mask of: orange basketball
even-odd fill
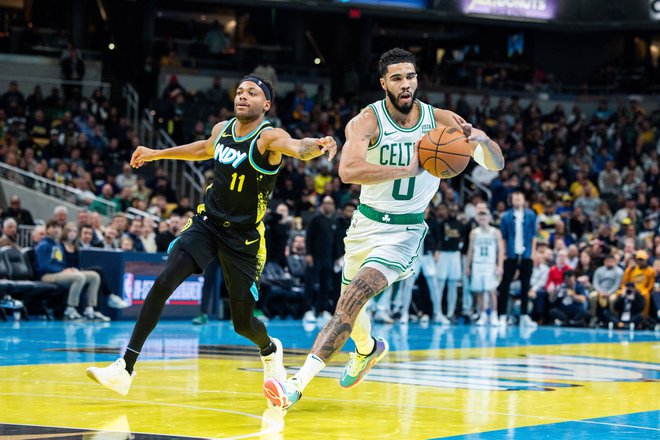
[[[456,128],[443,126],[439,126],[426,134],[422,139],[419,146],[419,156],[420,162],[424,169],[435,176],[446,179],[454,177],[463,172],[469,163],[472,150],[470,144],[462,131]]]

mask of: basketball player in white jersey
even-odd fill
[[[476,296],[480,312],[480,317],[475,324],[482,326],[488,324],[489,318],[486,312],[486,296],[488,296],[490,309],[490,324],[494,326],[499,325],[497,310],[497,288],[503,271],[504,251],[504,245],[500,231],[489,224],[490,214],[484,207],[479,207],[476,216],[478,226],[470,232],[470,244],[467,253],[466,275],[471,278],[471,290]]]
[[[379,60],[380,83],[385,93],[385,99],[371,104],[349,122],[339,168],[340,177],[346,183],[361,184],[360,205],[354,214],[345,242],[346,247],[345,264],[342,276],[342,292],[333,317],[320,332],[304,365],[294,377],[286,381],[268,380],[264,382],[264,394],[275,405],[286,410],[299,400],[306,385],[344,345],[350,335],[357,346],[344,370],[339,384],[347,389],[362,383],[369,369],[389,351],[387,341],[371,337],[371,321],[363,309],[368,300],[396,281],[410,276],[412,263],[416,260],[428,228],[424,221],[424,210],[439,188],[439,179],[425,171],[419,166],[418,141],[426,133],[439,125],[460,128],[472,143],[472,157],[481,165],[492,170],[502,170],[504,161],[500,148],[483,131],[475,129],[462,118],[450,111],[435,108],[417,99],[417,77],[414,54],[397,48],[384,53]]]

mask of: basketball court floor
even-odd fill
[[[122,397],[90,381],[83,372],[88,365],[103,365],[116,359],[127,343],[133,323],[127,322],[106,323],[24,322],[0,322],[0,439],[82,438],[97,439],[229,438],[234,439],[422,439],[434,438],[469,439],[660,439],[660,333],[557,328],[547,327],[525,334],[513,327],[503,330],[462,326],[375,326],[375,333],[388,339],[392,351],[371,373],[362,386],[346,391],[338,385],[339,372],[349,356],[345,350],[305,391],[302,400],[283,417],[277,410],[269,409],[261,392],[262,372],[256,349],[234,333],[229,322],[217,322],[198,328],[186,322],[161,322],[147,343],[137,369],[138,373],[128,397]],[[287,370],[291,374],[301,365],[318,329],[304,327],[300,321],[270,321],[270,333],[284,341]]]

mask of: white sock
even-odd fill
[[[313,354],[309,354],[304,364],[297,374],[291,380],[296,380],[299,384],[299,389],[302,393],[302,391],[309,383],[321,370],[325,368],[325,364],[320,358]]]

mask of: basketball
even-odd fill
[[[471,156],[471,147],[469,142],[463,132],[459,129],[451,127],[441,126],[428,132],[421,140],[419,147],[419,156],[420,162],[424,169],[435,176],[446,179],[454,177],[463,172],[469,163]]]

